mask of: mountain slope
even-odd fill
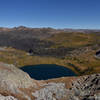
[[[0,61],[7,63],[14,64],[18,67],[20,66],[40,64],[54,64],[61,65],[67,67],[68,67],[74,71],[79,75],[89,74],[98,73],[100,72],[100,61],[99,59],[95,57],[96,52],[99,51],[100,47],[100,35],[99,30],[87,30],[90,31],[86,33],[86,32],[81,33],[77,31],[71,32],[70,32],[67,30],[61,29],[63,30],[58,29],[46,28],[29,28],[21,26],[20,27],[10,28],[0,28],[0,47],[2,48],[6,47],[6,50],[2,51],[1,49],[0,52],[0,57],[1,55]]]

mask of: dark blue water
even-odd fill
[[[54,65],[56,64],[42,64],[40,65],[35,65],[29,66],[25,66],[21,68],[24,72],[27,72],[30,76],[30,77],[35,79],[38,80],[45,80],[49,79],[62,77],[67,76],[76,76],[76,74],[71,70],[62,66]]]

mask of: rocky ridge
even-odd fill
[[[42,81],[44,80],[38,81],[30,78],[30,76],[26,73],[24,72],[19,69],[18,69],[13,65],[6,64],[2,63],[0,63],[0,100],[100,100],[100,74],[96,74],[83,76],[77,77],[64,77],[50,80]]]

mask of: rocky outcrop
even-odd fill
[[[46,87],[39,90],[34,93],[31,94],[35,97],[37,98],[34,100],[61,100],[63,97],[63,99],[66,98],[67,94],[66,96],[67,90],[64,83],[49,83],[44,86]]]
[[[0,100],[19,100],[17,99],[12,96],[4,96],[0,95]]]
[[[36,86],[36,83],[35,85],[33,81],[35,81],[29,77],[29,75],[22,71],[18,69],[13,65],[11,65],[0,63],[0,87],[4,87],[7,89],[5,90],[11,91],[16,93],[16,89],[15,91],[14,88],[27,88],[31,86]]]
[[[25,96],[27,95],[22,91],[20,90],[23,89],[27,89],[31,87],[32,87],[36,88],[37,86],[35,80],[31,79],[29,76],[29,75],[22,71],[18,69],[13,65],[3,64],[5,63],[0,63],[0,94],[5,95],[12,95],[10,94],[15,95],[16,95],[17,98],[20,94],[22,98],[23,97],[27,98]],[[8,99],[11,100],[13,99]]]
[[[96,74],[96,75],[83,76],[79,78],[75,81],[71,84],[73,84],[71,89],[70,92],[71,94],[69,98],[71,99],[69,100],[75,99],[73,98],[77,98],[77,100],[99,100],[100,98],[100,74]]]
[[[38,81],[30,78],[30,76],[26,73],[17,68],[13,65],[3,64],[5,63],[0,63],[0,100],[99,100],[100,98],[100,74],[96,74],[84,76],[76,77],[66,77],[49,80],[42,81]]]

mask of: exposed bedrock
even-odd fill
[[[26,73],[17,68],[13,65],[6,64],[2,63],[0,63],[0,100],[90,100],[94,99],[96,100],[100,100],[100,74],[96,74],[83,76],[77,77],[64,77],[50,80],[40,81],[35,80],[30,78],[30,76]]]

